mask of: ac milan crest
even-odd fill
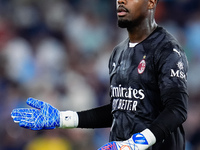
[[[145,71],[146,65],[145,56],[144,59],[141,60],[138,66],[138,73],[141,74]]]

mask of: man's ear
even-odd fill
[[[157,4],[157,1],[159,0],[148,0],[148,8],[151,9],[155,9]]]

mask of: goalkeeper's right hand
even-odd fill
[[[14,122],[19,124],[20,127],[28,128],[32,130],[50,129],[59,128],[74,128],[78,126],[78,115],[76,112],[70,111],[60,111],[49,104],[45,102],[32,98],[28,98],[27,100],[27,104],[34,108],[20,108],[14,109],[11,113],[11,118],[12,116]]]

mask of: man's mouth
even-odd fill
[[[122,17],[126,15],[128,11],[124,6],[120,5],[117,9],[117,15],[120,17]]]

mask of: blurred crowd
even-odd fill
[[[107,0],[0,0],[0,140],[0,150],[93,150],[108,142],[109,134],[109,129],[60,129],[40,131],[33,131],[21,128],[17,124],[13,123],[10,113],[14,108],[27,107],[26,100],[29,97],[33,97],[49,103],[60,110],[71,110],[80,111],[109,103],[109,87],[108,62],[110,54],[115,45],[127,37],[126,30],[117,27],[115,0],[111,1]],[[156,17],[157,23],[165,28],[175,36],[183,47],[187,55],[190,68],[188,76],[189,97],[188,118],[184,125],[186,132],[187,150],[200,150],[200,66],[200,0],[160,0],[157,8]]]

